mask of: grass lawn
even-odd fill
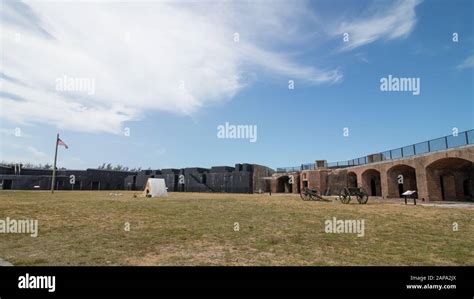
[[[134,192],[113,191],[123,196],[110,196],[111,191],[97,192],[57,192],[53,195],[47,192],[1,191],[0,196],[0,219],[39,219],[39,234],[36,239],[27,234],[0,234],[0,257],[16,265],[474,265],[474,209],[467,209],[404,205],[371,200],[365,205],[358,205],[355,200],[347,206],[336,202],[306,202],[295,196],[182,193],[171,193],[169,197],[157,199],[133,198]],[[365,236],[359,237],[355,234],[325,234],[325,221],[333,217],[340,219],[365,219]],[[453,222],[458,222],[459,230],[453,232]],[[234,222],[239,222],[240,230],[234,231]],[[130,231],[125,230],[126,222],[130,223]]]

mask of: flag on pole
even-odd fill
[[[57,158],[58,146],[61,145],[68,149],[68,146],[59,138],[59,134],[58,132],[55,148],[55,153],[53,166],[53,170],[51,184],[51,193],[55,193],[54,192],[56,180],[56,166]]]
[[[68,148],[67,144],[65,144],[59,137],[57,140],[57,144],[60,145],[64,146],[67,150]]]

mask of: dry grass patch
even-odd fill
[[[336,202],[305,202],[293,195],[283,196],[187,193],[172,193],[168,198],[160,199],[133,198],[134,192],[120,192],[124,196],[110,196],[108,192],[57,192],[53,195],[47,192],[4,192],[0,193],[0,219],[39,219],[39,234],[38,238],[17,234],[0,234],[0,257],[16,265],[474,265],[473,247],[474,243],[474,210],[416,206],[371,201],[366,205],[351,204],[343,205]],[[325,234],[324,221],[333,217],[340,219],[365,219],[365,236],[360,238],[353,234]],[[452,231],[453,222],[459,223],[459,232]],[[234,222],[239,222],[240,231],[234,231]],[[125,231],[125,222],[130,222],[130,231]]]

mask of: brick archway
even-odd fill
[[[399,164],[394,166],[387,170],[387,177],[388,197],[395,198],[402,197],[402,193],[408,190],[413,190],[418,191],[416,176],[416,170],[414,167],[404,164]]]
[[[429,198],[431,200],[446,200],[450,201],[454,200],[473,200],[474,178],[474,169],[473,162],[460,158],[442,158],[433,162],[426,167],[427,183]]]
[[[279,193],[292,193],[293,191],[292,184],[289,183],[290,179],[289,176],[285,175],[286,176],[282,176],[278,177],[277,182],[277,187],[276,192]]]
[[[381,176],[379,171],[375,169],[366,169],[362,174],[362,186],[365,190],[371,196],[380,196],[382,195],[381,186]]]

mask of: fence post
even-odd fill
[[[448,143],[447,136],[445,136],[444,140],[445,138],[445,149],[448,149]]]

